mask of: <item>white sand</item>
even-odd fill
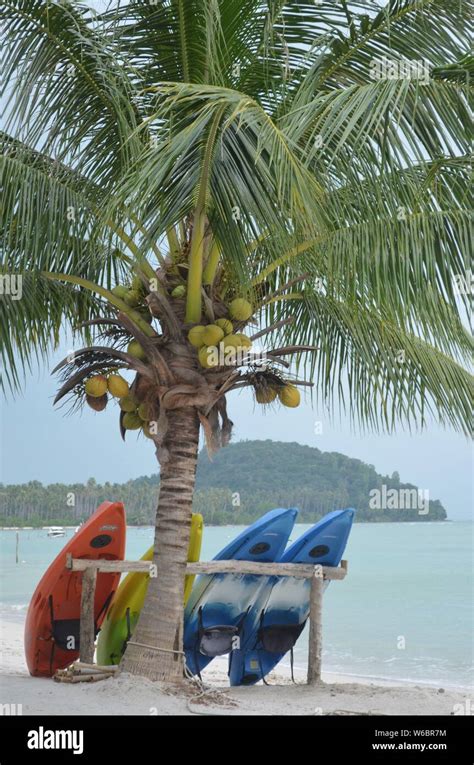
[[[58,715],[175,715],[179,714],[232,715],[326,715],[330,714],[435,715],[461,714],[464,708],[469,709],[468,699],[473,696],[469,689],[439,688],[408,684],[392,685],[379,681],[357,680],[323,673],[324,684],[314,689],[304,685],[304,673],[296,675],[298,686],[290,682],[287,670],[280,668],[268,678],[272,686],[260,685],[228,689],[225,659],[215,660],[204,674],[205,683],[212,688],[202,697],[197,690],[179,696],[156,683],[122,674],[115,678],[94,683],[66,684],[47,679],[29,677],[23,654],[23,623],[1,621],[0,626],[0,704],[21,705],[21,714]]]

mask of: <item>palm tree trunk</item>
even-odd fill
[[[184,666],[182,647],[184,582],[186,569],[199,439],[199,419],[195,407],[168,411],[168,430],[165,443],[170,458],[161,468],[159,498],[156,518],[153,562],[156,566],[157,576],[151,577],[145,603],[132,638],[128,645],[121,664],[122,669],[133,674],[170,683],[182,682]]]

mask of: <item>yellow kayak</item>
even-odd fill
[[[125,578],[119,587],[100,631],[97,646],[97,663],[103,665],[118,664],[125,650],[128,641],[132,635],[145,600],[149,581],[149,574],[130,572]],[[203,518],[201,514],[192,514],[191,528],[188,552],[188,562],[195,562],[199,560],[203,533]],[[185,581],[184,604],[186,604],[192,589],[194,576],[188,575]],[[153,545],[142,556],[141,560],[151,561],[153,557]]]

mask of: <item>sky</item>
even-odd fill
[[[23,393],[13,398],[9,395],[0,406],[1,437],[0,448],[0,482],[10,484],[38,480],[44,483],[65,483],[84,482],[93,477],[99,482],[120,482],[157,472],[158,466],[151,441],[130,433],[125,444],[121,439],[118,427],[119,409],[112,400],[104,412],[96,413],[87,407],[81,412],[67,416],[67,407],[53,407],[53,400],[59,386],[56,378],[50,375],[50,371],[72,348],[65,344],[37,369],[28,375]],[[411,435],[401,430],[394,435],[363,435],[353,430],[347,417],[342,416],[333,422],[307,398],[298,409],[277,408],[266,410],[255,403],[250,391],[234,392],[228,396],[229,417],[235,422],[233,441],[249,439],[268,439],[305,444],[326,451],[336,451],[374,465],[377,471],[385,475],[398,471],[402,480],[429,491],[430,499],[441,499],[451,520],[469,520],[472,515],[473,484],[472,445],[462,436],[433,424],[423,433]]]

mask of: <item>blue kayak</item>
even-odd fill
[[[260,597],[254,608],[258,613],[252,614],[251,622],[255,625],[252,634],[247,630],[244,640],[231,653],[229,659],[229,676],[231,685],[251,685],[264,678],[293,647],[302,631],[309,614],[310,581],[306,579],[297,579],[293,577],[267,577],[265,586],[260,592]],[[291,545],[281,557],[279,562],[336,566],[340,563],[351,529],[355,511],[351,509],[330,512]]]
[[[187,669],[197,675],[215,656],[227,654],[255,628],[252,620],[258,612],[251,607],[258,601],[259,593],[266,585],[268,577],[252,575],[232,574],[200,575],[195,583],[185,609],[184,622],[184,646]],[[284,550],[292,530],[298,511],[294,509],[275,509],[266,514],[240,534],[216,556],[213,560],[240,560],[272,562],[278,559]],[[249,613],[254,614],[249,620]]]

